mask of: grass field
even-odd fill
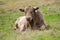
[[[0,0],[0,40],[60,40],[60,0]],[[29,31],[21,32],[12,30],[15,28],[15,22],[18,17],[23,16],[24,16],[24,13],[20,12],[19,9],[19,8],[23,8],[29,6],[29,5],[34,6],[32,7],[37,6],[38,6],[43,13],[45,20],[45,21],[48,26],[47,28],[49,28],[48,30],[40,31],[39,30]],[[51,27],[49,27],[49,26],[50,26]]]

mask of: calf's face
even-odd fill
[[[30,21],[33,20],[33,19],[35,15],[35,12],[38,8],[39,10],[39,7],[35,7],[35,8],[31,6],[26,7],[28,8],[23,9],[19,9],[20,11],[25,12],[26,18],[29,22]]]

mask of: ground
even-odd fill
[[[0,0],[0,40],[60,40],[60,0]],[[16,31],[12,30],[15,28],[15,22],[18,17],[26,15],[18,10],[20,9],[18,8],[23,8],[29,6],[30,5],[34,7],[37,6],[41,9],[39,10],[43,12],[41,13],[43,13],[46,24],[47,26],[48,24],[47,28],[48,29],[43,31],[35,30],[31,31],[31,30],[23,32]]]

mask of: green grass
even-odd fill
[[[26,0],[12,0],[14,1],[10,0],[9,1],[7,0],[0,0],[0,40],[60,40],[60,4],[59,6],[60,1],[58,0],[52,3],[53,2],[49,3],[47,2],[50,0],[43,1],[42,3],[42,0],[38,1],[40,0],[36,1],[38,0],[31,0],[33,1],[29,0],[24,1]],[[23,32],[16,31],[12,30],[15,28],[15,22],[18,17],[23,16],[24,16],[24,13],[23,13],[18,10],[20,7],[23,8],[27,6],[29,5],[34,6],[39,6],[40,9],[43,13],[45,20],[46,24],[50,26],[48,30],[40,31],[39,30],[29,31],[31,30]],[[45,4],[45,2],[46,2],[46,3]],[[22,5],[21,6],[21,4],[22,4]]]

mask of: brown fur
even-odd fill
[[[28,6],[28,7],[24,9],[20,9],[20,11],[25,12],[26,18],[27,20],[30,24],[32,29],[42,29],[43,28],[44,30],[46,26],[44,20],[42,13],[39,11],[39,7],[35,7],[35,8],[31,6]],[[45,25],[44,26],[44,27],[41,26]]]

